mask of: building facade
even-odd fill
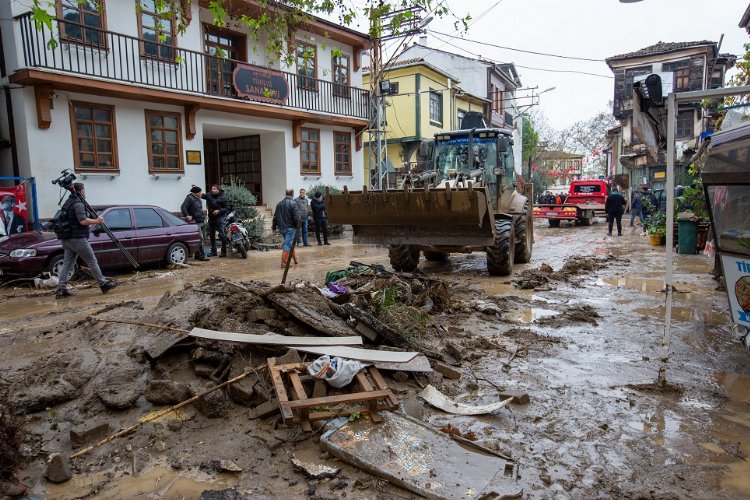
[[[447,130],[459,129],[462,117],[468,112],[483,112],[489,100],[471,95],[461,87],[459,79],[437,68],[420,58],[401,59],[390,65],[382,78],[390,83],[391,88],[398,88],[392,94],[385,97],[387,160],[388,171],[387,178],[389,187],[397,187],[399,179],[412,168],[419,165],[420,160],[417,153],[421,143],[433,140],[436,133]],[[365,86],[369,85],[371,74],[365,70],[364,77]],[[365,143],[365,155],[369,155],[372,145]]]
[[[262,204],[273,206],[287,187],[300,188],[322,183],[337,186],[362,184],[363,161],[361,135],[368,122],[368,93],[362,89],[361,52],[369,47],[369,37],[318,18],[304,23],[288,36],[285,49],[293,61],[288,67],[283,59],[268,62],[265,39],[232,22],[221,28],[214,25],[208,1],[185,2],[189,22],[184,32],[178,34],[175,19],[156,11],[153,0],[102,0],[103,9],[69,0],[57,0],[53,33],[36,28],[28,8],[19,2],[3,2],[0,10],[4,62],[2,75],[7,85],[1,132],[13,146],[0,151],[1,175],[37,178],[40,217],[53,216],[61,193],[49,181],[69,167],[87,186],[87,196],[91,204],[153,203],[176,212],[191,186],[236,182],[249,188]],[[259,3],[247,0],[233,3],[247,15],[258,14]]]
[[[477,59],[429,47],[424,39],[418,43],[408,47],[398,56],[398,60],[421,59],[437,69],[459,77],[461,89],[468,94],[485,100],[484,109],[485,120],[489,127],[505,127],[513,130],[515,169],[518,174],[522,174],[522,127],[520,121],[516,124],[519,113],[515,104],[516,90],[521,87],[521,82],[513,63],[499,64],[481,59]]]
[[[735,56],[718,53],[718,43],[709,41],[667,43],[661,42],[634,52],[613,56],[605,60],[615,76],[613,116],[621,122],[621,127],[610,130],[613,163],[610,169],[612,175],[627,178],[631,189],[644,184],[660,190],[666,183],[665,150],[664,138],[659,139],[660,130],[649,127],[643,120],[639,109],[633,110],[634,87],[642,84],[648,75],[657,74],[661,77],[663,93],[665,99],[668,93],[710,89],[723,87],[726,73],[734,64]],[[712,130],[715,116],[710,107],[706,109],[694,104],[680,104],[675,131],[678,158],[676,164],[676,184],[689,182],[686,169],[701,140],[701,133]]]

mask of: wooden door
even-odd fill
[[[221,173],[221,184],[228,184],[232,181],[249,189],[257,198],[258,205],[262,203],[262,167],[261,162],[260,135],[252,135],[241,137],[218,140],[219,150],[219,158]]]

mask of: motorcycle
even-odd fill
[[[247,259],[247,252],[251,249],[251,245],[247,230],[244,225],[244,223],[241,219],[237,217],[236,212],[232,210],[225,218],[225,233],[229,241],[231,253],[234,254],[239,253],[243,259]]]

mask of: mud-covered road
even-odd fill
[[[497,389],[529,393],[530,404],[509,406],[481,417],[454,416],[432,408],[416,396],[420,390],[415,380],[387,380],[407,413],[438,429],[449,424],[463,433],[474,433],[485,446],[513,457],[519,464],[518,484],[527,498],[750,498],[750,357],[732,335],[726,297],[709,274],[713,264],[705,255],[675,255],[675,292],[665,388],[655,384],[664,356],[664,247],[650,247],[638,229],[626,228],[623,237],[608,237],[602,220],[590,227],[549,228],[546,223],[536,225],[534,253],[530,264],[517,265],[511,278],[487,277],[484,254],[452,255],[448,263],[421,262],[420,269],[432,277],[445,280],[458,306],[430,317],[430,323],[448,333],[461,378],[455,381],[432,374],[428,380],[447,395],[468,405],[497,402]],[[17,477],[39,498],[199,498],[204,491],[231,488],[215,498],[409,498],[414,495],[319,452],[316,439],[279,425],[275,417],[249,421],[246,408],[234,404],[224,418],[208,418],[193,409],[165,423],[148,424],[126,437],[102,446],[73,465],[73,480],[56,485],[43,479],[48,454],[73,452],[69,430],[92,420],[106,420],[113,432],[158,409],[135,392],[132,405],[117,412],[97,399],[105,383],[143,385],[153,374],[131,362],[137,328],[115,330],[85,323],[91,314],[144,315],[159,323],[159,305],[166,291],[176,298],[188,283],[196,286],[215,275],[237,282],[252,280],[280,282],[279,251],[252,252],[248,260],[215,258],[180,270],[159,269],[117,276],[122,285],[106,296],[82,286],[74,298],[57,300],[47,291],[3,288],[0,333],[0,400],[56,371],[38,361],[68,355],[82,380],[76,397],[54,407],[29,411],[25,422],[29,435],[21,450],[27,463]],[[345,239],[333,241],[333,246],[300,248],[301,264],[290,270],[288,281],[322,283],[326,272],[346,268],[350,260],[388,266],[385,249],[353,245]],[[335,479],[308,479],[290,464],[293,455],[343,468]],[[557,271],[531,289],[520,289],[513,285],[533,276],[543,263]],[[218,472],[206,464],[231,459],[243,473]],[[468,310],[475,297],[498,306],[491,314]],[[112,380],[112,373],[125,374],[132,364],[132,380]],[[177,363],[159,372],[182,373]],[[503,369],[514,351],[517,356]]]

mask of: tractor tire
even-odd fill
[[[556,227],[560,227],[560,220],[558,219],[548,219],[549,225],[549,226],[554,228]]]
[[[531,260],[533,243],[533,236],[532,219],[528,217],[527,213],[523,213],[515,219],[515,242],[514,263],[527,263]]]
[[[424,254],[426,260],[428,261],[443,262],[447,262],[449,258],[449,252],[431,252],[425,251]]]
[[[389,245],[389,257],[391,265],[397,272],[412,272],[416,270],[419,261],[420,253],[418,248],[408,245]]]
[[[494,246],[486,247],[487,261],[487,268],[490,275],[495,276],[507,276],[512,273],[515,251],[515,234],[512,220],[499,219],[495,221],[496,231]]]

